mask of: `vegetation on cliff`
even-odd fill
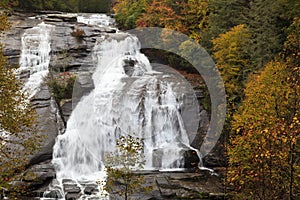
[[[8,65],[1,48],[0,49],[0,192],[4,188],[8,189],[13,186],[10,183],[15,180],[19,180],[21,178],[16,176],[16,172],[20,172],[28,163],[29,156],[34,154],[38,147],[39,147],[40,139],[36,125],[37,120],[35,111],[31,106],[30,102],[26,94],[22,89],[22,83],[16,76],[14,67]],[[0,16],[0,32],[9,27],[6,20],[5,16]],[[18,192],[15,187],[14,191]]]

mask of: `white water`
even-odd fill
[[[113,18],[110,17],[105,14],[94,14],[87,16],[83,16],[81,15],[77,17],[77,22],[78,22],[90,25],[107,26],[105,27],[113,25],[115,23]]]
[[[110,37],[102,37],[96,44],[93,51],[93,61],[95,65],[95,71],[92,77],[95,88],[89,95],[82,98],[73,111],[69,119],[65,133],[58,136],[53,152],[53,163],[56,168],[56,174],[62,188],[62,179],[72,179],[79,185],[83,182],[89,181],[104,180],[106,176],[104,169],[104,153],[114,151],[116,139],[123,135],[132,135],[144,139],[144,154],[146,161],[145,169],[156,169],[165,170],[183,168],[184,164],[183,154],[185,150],[194,148],[189,146],[189,141],[180,111],[183,102],[177,99],[180,95],[173,90],[175,86],[166,79],[162,73],[153,70],[146,56],[140,53],[140,45],[137,37],[124,33],[117,33]],[[98,22],[92,18],[78,17],[78,21],[88,24],[108,26],[110,22]]]
[[[145,169],[160,169],[183,168],[183,153],[187,146],[189,146],[189,142],[179,110],[181,103],[176,100],[176,95],[173,91],[171,85],[159,77],[159,73],[152,71],[151,66],[147,58],[139,52],[139,43],[136,37],[122,33],[118,37],[125,38],[118,41],[113,39],[107,39],[100,42],[94,48],[94,56],[97,66],[93,76],[95,88],[90,94],[82,99],[73,111],[68,123],[66,133],[59,136],[54,147],[54,156],[53,161],[57,168],[57,177],[60,179],[64,178],[81,179],[98,178],[93,175],[103,169],[104,152],[114,151],[115,141],[122,135],[132,134],[136,136],[144,139],[144,147],[146,162]],[[131,69],[130,75],[126,74],[124,68],[125,63],[124,60],[133,60],[135,64]]]
[[[42,22],[42,23],[30,29],[26,30],[22,37],[22,45],[20,61],[20,68],[18,69],[18,73],[29,73],[29,77],[24,86],[23,90],[28,92],[29,97],[33,97],[39,90],[39,88],[44,78],[48,74],[49,70],[48,69],[50,61],[50,53],[51,49],[50,44],[50,34],[53,27],[52,25],[48,25]]]

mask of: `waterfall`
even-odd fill
[[[137,37],[117,31],[113,34],[103,34],[96,42],[92,52],[94,66],[92,78],[94,85],[94,89],[79,100],[76,96],[76,104],[68,121],[65,133],[57,137],[53,150],[53,163],[55,167],[57,179],[50,184],[48,192],[57,191],[63,196],[68,194],[70,186],[79,188],[81,199],[93,198],[98,199],[108,199],[103,193],[101,186],[95,185],[96,181],[105,181],[107,176],[105,170],[105,154],[115,150],[116,142],[122,135],[131,135],[135,137],[143,138],[144,156],[146,161],[144,169],[167,170],[184,169],[184,155],[187,150],[195,150],[198,154],[199,151],[191,147],[183,115],[189,115],[192,119],[189,125],[193,124],[197,130],[199,123],[199,110],[198,103],[192,88],[183,77],[175,73],[169,73],[165,65],[163,70],[157,66],[151,65],[147,57],[140,52],[141,46]],[[103,15],[92,15],[90,17],[77,16],[78,21],[93,26],[112,26],[113,20]],[[88,195],[84,191],[88,184],[97,187],[98,192]],[[183,96],[191,94],[194,99],[194,104],[187,106]],[[76,91],[76,83],[74,94],[81,93]]]
[[[79,15],[77,18],[77,22],[78,22],[90,25],[105,26],[105,27],[110,26],[114,24],[114,19],[105,14],[92,14],[87,16]]]
[[[162,73],[152,70],[151,66],[146,56],[140,53],[140,45],[138,39],[131,35],[124,33],[117,33],[114,38],[103,38],[97,42],[94,48],[94,60],[96,64],[96,68],[92,78],[95,86],[94,90],[88,95],[82,98],[73,111],[71,116],[68,122],[65,134],[58,136],[57,141],[54,147],[54,154],[53,162],[56,166],[57,176],[58,179],[68,178],[79,179],[84,179],[88,177],[97,178],[94,174],[103,170],[103,166],[104,154],[114,150],[116,140],[122,135],[132,135],[144,139],[144,153],[146,161],[145,169],[161,169],[184,168],[184,159],[183,154],[185,149],[189,147],[189,141],[180,112],[182,104],[178,99],[178,95],[173,90],[173,86],[165,77]]]
[[[33,97],[37,93],[42,82],[44,77],[49,73],[48,68],[50,61],[50,53],[51,49],[50,44],[50,34],[53,27],[52,25],[48,25],[43,22],[42,23],[30,29],[26,30],[21,39],[22,45],[20,61],[20,67],[17,72],[22,75],[22,74],[26,74],[27,80],[25,83],[23,90],[28,92],[29,97]]]

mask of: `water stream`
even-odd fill
[[[48,74],[49,70],[50,56],[51,46],[50,48],[51,31],[54,27],[54,26],[46,24],[42,22],[42,23],[30,29],[26,30],[21,39],[22,43],[22,46],[20,60],[20,68],[18,68],[18,74],[26,74],[27,79],[23,88],[23,90],[27,92],[30,98],[34,96],[39,90],[40,86],[44,79]]]
[[[135,36],[119,32],[117,33],[104,35],[98,39],[93,50],[93,61],[95,65],[95,70],[92,77],[95,87],[88,95],[83,97],[74,109],[68,121],[66,132],[58,136],[53,151],[53,163],[55,167],[58,182],[52,184],[50,189],[62,188],[64,180],[71,180],[83,190],[86,183],[93,183],[97,180],[106,178],[104,162],[104,154],[115,150],[115,141],[122,135],[131,135],[144,139],[144,155],[146,160],[145,169],[166,170],[184,169],[184,153],[188,150],[198,151],[190,146],[189,138],[182,115],[184,104],[184,92],[186,85],[183,78],[175,74],[168,74],[153,69],[147,57],[140,52],[140,43]],[[22,40],[24,44],[21,59],[21,68],[28,67],[31,75],[25,86],[33,95],[37,89],[41,79],[48,71],[50,46],[48,41],[50,26],[41,24],[31,31],[43,33],[44,37],[40,38],[30,31],[25,33]],[[92,15],[92,18],[78,17],[78,21],[91,25],[106,26],[111,25],[111,18],[103,15]],[[25,43],[33,43],[33,49]],[[197,105],[194,112],[198,113]],[[80,198],[85,199],[84,195]]]

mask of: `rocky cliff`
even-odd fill
[[[58,75],[62,72],[70,72],[78,76],[75,83],[77,88],[75,97],[79,98],[93,89],[93,83],[91,76],[94,66],[91,52],[97,39],[104,35],[113,35],[117,29],[90,25],[77,22],[76,15],[69,15],[60,13],[28,14],[16,13],[8,18],[12,23],[12,28],[0,36],[0,42],[4,44],[4,53],[12,65],[18,65],[21,52],[21,37],[25,30],[33,27],[42,22],[56,26],[51,32],[51,57],[49,69]],[[51,94],[47,85],[43,84],[37,94],[33,97],[31,101],[39,116],[41,134],[46,135],[41,151],[31,157],[29,171],[37,172],[37,176],[34,180],[39,180],[38,183],[29,178],[25,179],[29,185],[37,191],[41,187],[46,185],[55,175],[53,168],[50,162],[52,155],[52,149],[57,135],[64,132],[67,120],[71,113],[73,107],[71,99],[66,99],[57,104]],[[170,184],[166,186],[162,184],[162,180],[168,180],[172,182],[176,185],[182,178],[182,176],[168,175],[157,175],[159,178],[157,192],[168,196],[172,199],[176,193],[174,189],[183,187],[177,185],[170,188]],[[207,112],[201,106],[201,118],[199,131],[194,142],[194,146],[198,147],[205,134],[209,120]],[[219,158],[221,149],[217,147],[216,151],[206,158],[205,163],[208,166],[218,167],[224,164],[224,160]],[[186,192],[185,196],[190,194],[185,191],[192,191],[196,193],[203,191],[194,187],[190,183],[193,180],[188,179],[189,183],[182,191]],[[203,91],[198,91],[199,99],[203,98]],[[220,192],[220,188],[213,189],[214,194]],[[28,74],[24,74],[20,77],[25,80]],[[194,160],[193,155],[188,155],[192,161]],[[73,34],[78,31],[82,32],[78,35]],[[188,111],[186,115],[189,120],[188,115]],[[209,195],[209,191],[205,193]]]

